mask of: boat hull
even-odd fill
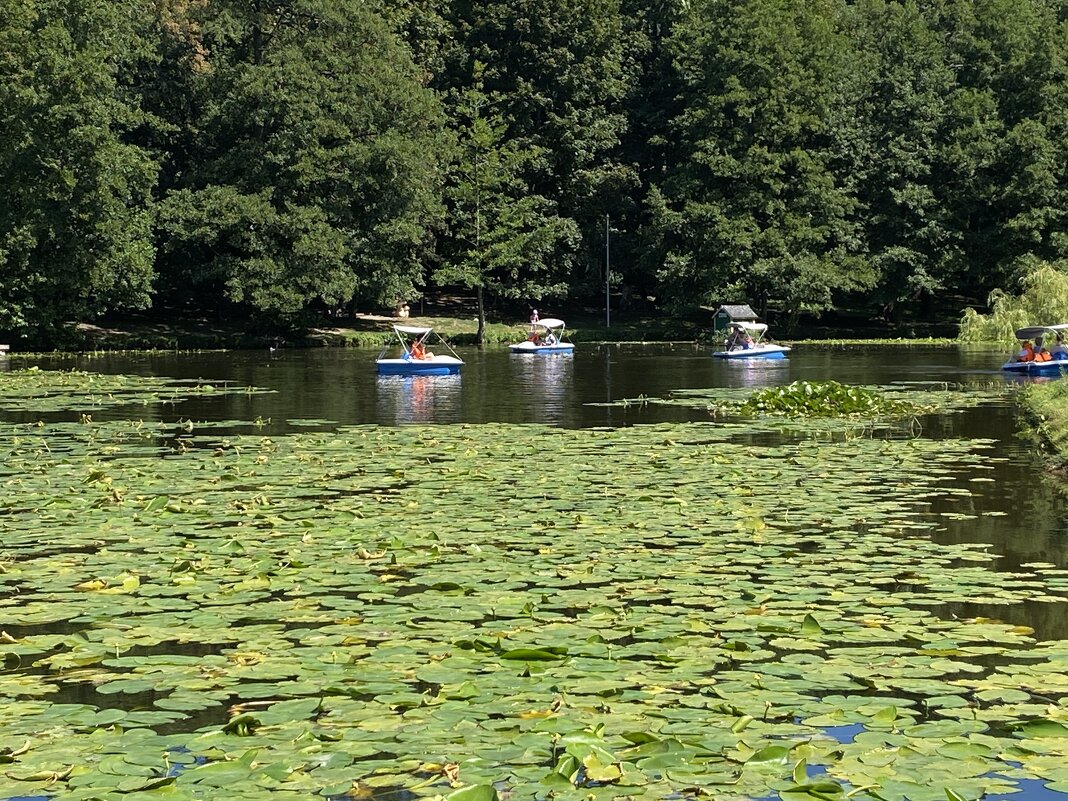
[[[1034,361],[1022,362],[1011,360],[1003,365],[1001,369],[1010,372],[1034,375],[1042,375],[1059,374],[1063,372],[1068,372],[1068,358],[1055,358],[1051,360],[1039,362]]]
[[[773,360],[786,359],[790,348],[785,346],[771,345],[761,345],[751,348],[737,348],[725,351],[717,351],[712,353],[713,357],[722,359],[735,360],[750,360],[754,359]]]
[[[463,362],[459,359],[449,356],[436,356],[435,358],[422,360],[397,358],[376,360],[377,372],[383,375],[451,375],[460,373]]]
[[[574,343],[559,343],[552,345],[539,345],[528,341],[526,342],[509,345],[509,350],[513,353],[539,355],[566,354],[573,353],[574,349]]]

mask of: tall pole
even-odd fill
[[[606,212],[606,230],[605,253],[605,276],[606,320],[606,328],[610,328],[610,216]]]

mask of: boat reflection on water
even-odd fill
[[[416,423],[430,423],[453,422],[461,420],[461,374],[448,375],[378,375],[376,385],[378,423],[389,425]]]
[[[720,374],[723,378],[723,386],[732,387],[744,387],[761,388],[789,383],[790,377],[790,362],[786,359],[739,359],[737,360],[720,360],[723,370]]]
[[[565,413],[573,404],[574,355],[568,351],[552,354],[541,354],[533,357],[513,358],[511,362],[514,385],[523,398],[523,417],[533,422],[556,424],[564,422]]]
[[[1059,373],[1049,374],[1034,374],[1003,372],[1002,375],[1005,380],[1014,384],[1037,384],[1050,382],[1059,380],[1067,374],[1063,371]]]

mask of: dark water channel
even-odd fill
[[[708,414],[683,407],[643,404],[641,398],[669,396],[675,390],[715,387],[758,388],[804,379],[871,385],[899,383],[928,384],[937,389],[966,385],[997,389],[993,399],[974,408],[924,419],[917,435],[936,439],[961,437],[994,440],[993,469],[981,472],[993,482],[971,483],[966,475],[961,483],[972,495],[948,502],[942,511],[967,513],[969,519],[946,518],[934,536],[945,543],[983,542],[999,555],[999,568],[1009,571],[1033,561],[1068,566],[1068,484],[1044,474],[1032,447],[1019,437],[1010,394],[1019,383],[998,371],[1003,354],[992,350],[937,346],[903,347],[797,347],[787,361],[747,365],[713,360],[706,346],[679,344],[580,345],[573,357],[512,356],[504,347],[458,349],[466,364],[460,377],[378,377],[374,367],[375,350],[350,349],[247,351],[189,354],[103,355],[41,360],[41,368],[162,376],[271,389],[269,394],[203,395],[175,406],[137,407],[135,416],[147,420],[235,421],[233,428],[245,434],[258,419],[257,433],[276,435],[300,428],[361,424],[537,423],[567,427],[620,426],[670,421],[709,420]],[[987,616],[1033,627],[1039,639],[1068,639],[1068,619],[1061,604],[1027,604],[989,608],[963,604],[939,611],[942,615]],[[131,416],[130,406],[93,414],[98,418]],[[1023,798],[1043,798],[1040,786],[1027,786]],[[20,419],[20,414],[4,413],[3,420]],[[26,363],[14,360],[6,366],[14,369]]]

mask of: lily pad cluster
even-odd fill
[[[880,391],[859,386],[846,385],[836,381],[821,381],[815,382],[801,380],[782,386],[771,387],[756,391],[737,410],[743,414],[771,414],[801,417],[831,417],[852,416],[875,417],[901,417],[919,414],[925,410],[918,404],[891,397]]]
[[[136,405],[146,406],[164,403],[174,403],[194,395],[238,393],[247,394],[260,393],[266,390],[204,380],[182,380],[115,374],[102,374],[76,370],[64,371],[43,370],[36,366],[3,373],[3,379],[0,383],[0,411],[42,414],[67,411],[86,412],[119,406]]]
[[[751,430],[755,420],[762,429],[813,435],[896,430],[918,433],[917,421],[921,416],[956,412],[1005,395],[1005,384],[950,386],[944,383],[928,384],[914,382],[881,386],[848,385],[833,381],[821,382],[797,381],[791,384],[757,390],[723,387],[675,390],[665,397],[645,397],[626,399],[603,405],[623,406],[666,405],[705,411],[724,425],[731,425],[727,421],[740,421],[739,434]]]
[[[0,681],[0,783],[6,794],[78,799],[211,798],[240,786],[242,798],[450,797],[454,801],[561,798],[762,797],[931,801],[1012,792],[1023,779],[1068,789],[1068,642],[1036,642],[1030,629],[998,621],[998,611],[1023,602],[1065,604],[1068,581],[1048,564],[1000,573],[985,547],[936,544],[929,535],[944,524],[939,502],[968,495],[969,481],[987,470],[988,441],[860,438],[836,443],[745,444],[737,426],[702,423],[585,430],[503,425],[386,428],[358,426],[272,437],[193,431],[179,450],[131,419],[83,423],[0,426]],[[985,617],[956,618],[946,612],[965,603],[987,610]]]

